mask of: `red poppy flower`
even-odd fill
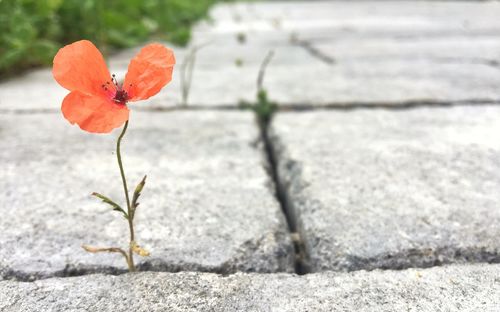
[[[58,83],[71,92],[64,98],[61,109],[64,116],[71,124],[78,124],[80,128],[86,131],[96,133],[107,133],[123,124],[129,117],[129,110],[126,103],[135,101],[144,100],[158,93],[171,80],[175,58],[172,51],[160,44],[154,43],[146,46],[130,61],[123,85],[119,85],[114,75],[111,75],[99,50],[89,40],[81,40],[61,48],[53,59],[53,76]]]

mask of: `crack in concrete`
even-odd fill
[[[244,263],[238,265],[230,264],[234,258],[228,260],[220,265],[212,266],[206,266],[195,263],[182,262],[174,263],[170,263],[155,259],[141,262],[137,264],[138,272],[164,272],[168,273],[189,272],[211,273],[223,276],[227,276],[243,272],[249,273],[254,272],[264,274],[285,273],[289,273],[289,270],[277,271],[253,270],[250,266]],[[8,267],[0,268],[0,281],[35,282],[41,280],[53,278],[61,278],[100,274],[115,276],[129,273],[127,269],[122,269],[110,266],[97,266],[76,265],[68,264],[64,269],[47,274],[36,272],[25,272],[21,270],[15,270]],[[244,252],[236,254],[235,258],[248,256],[258,250],[262,241],[267,238],[264,236],[255,241],[247,241],[242,244],[243,247],[251,247]],[[284,256],[276,260],[284,267],[286,267],[287,257]],[[287,233],[283,232],[275,235],[282,235]]]
[[[96,274],[102,274],[115,276],[129,273],[127,269],[123,269],[107,266],[90,266],[68,265],[63,269],[49,274],[44,274],[36,272],[26,272],[19,270],[15,270],[8,268],[3,268],[0,272],[0,281],[7,281],[9,280],[21,282],[33,282],[46,279],[55,278],[61,278],[81,276]],[[158,259],[154,259],[149,261],[145,261],[137,264],[138,272],[164,272],[168,273],[189,272],[211,273],[226,276],[242,272],[253,272],[250,270],[246,270],[241,266],[230,266],[224,262],[221,266],[205,266],[194,263],[188,263],[184,262],[176,263],[169,263],[161,261],[155,261]],[[271,273],[285,273],[285,271],[271,272],[259,271],[258,273],[266,274]]]
[[[266,154],[269,166],[269,174],[273,182],[275,190],[275,195],[284,215],[288,227],[288,231],[294,247],[295,267],[295,273],[302,275],[308,272],[307,271],[304,265],[304,261],[306,254],[304,250],[303,241],[299,232],[297,232],[296,223],[296,219],[287,200],[286,192],[279,178],[277,164],[277,160],[272,142],[269,136],[269,126],[272,121],[272,117],[267,121],[258,120],[262,140],[264,144],[264,150]]]
[[[500,66],[500,61],[496,60],[497,59],[479,58],[474,58],[452,57],[431,57],[431,59],[434,63],[443,64],[456,64],[461,65],[466,64],[479,65],[483,65],[491,67],[498,69]]]
[[[296,112],[322,110],[332,110],[347,111],[361,109],[368,109],[399,110],[405,110],[423,107],[443,107],[466,106],[481,106],[500,105],[500,100],[480,99],[467,99],[463,100],[447,101],[424,99],[418,100],[397,101],[391,102],[364,102],[360,101],[356,102],[336,102],[314,105],[305,103],[301,104],[287,103],[282,103],[278,105],[278,112]]]
[[[458,264],[462,263],[469,264],[482,263],[493,264],[500,263],[500,256],[497,252],[488,250],[484,247],[455,248],[451,247],[441,247],[437,248],[431,248],[409,249],[393,254],[382,254],[369,258],[362,258],[353,256],[349,256],[349,263],[353,263],[350,266],[340,267],[340,271],[354,271],[365,270],[369,271],[378,269],[385,270],[403,270],[411,268],[427,268],[441,266],[451,264]]]
[[[293,40],[292,39],[292,44],[303,48],[312,56],[316,58],[330,66],[335,64],[336,62],[334,58],[324,53],[319,49],[315,47],[312,43],[306,40],[297,39]]]
[[[11,280],[23,282],[32,282],[49,278],[66,277],[82,276],[84,275],[97,274],[120,275],[129,272],[124,269],[119,269],[114,267],[102,266],[82,266],[72,265],[68,264],[64,269],[48,274],[44,274],[37,272],[26,272],[18,270],[14,270],[7,267],[2,269],[0,273],[1,280]]]
[[[279,168],[283,166],[291,172],[295,172],[297,176],[300,175],[301,169],[299,163],[294,161],[288,161],[283,164],[282,151],[283,147],[278,138],[273,135],[269,130],[269,125],[267,125],[265,134],[266,140],[268,143],[268,150],[269,156],[272,160],[273,166],[275,182],[280,201],[284,210],[291,232],[292,239],[296,250],[296,262],[297,274],[304,274],[311,273],[309,262],[310,254],[307,249],[305,235],[304,231],[301,230],[300,222],[300,218],[297,214],[293,201],[289,195],[290,191],[290,184],[281,177]]]
[[[351,102],[334,102],[321,104],[303,103],[292,103],[282,102],[277,104],[277,113],[281,112],[296,111],[294,112],[321,110],[342,110],[373,109],[403,110],[421,107],[445,107],[478,105],[500,105],[500,99],[496,100],[486,99],[470,99],[450,101],[425,99],[416,100],[376,102],[365,102],[361,101]],[[134,109],[141,112],[154,112],[195,111],[239,111],[247,109],[234,105],[222,105],[206,106],[199,104],[198,105],[163,107],[138,107]],[[0,115],[8,115],[51,114],[60,113],[60,109],[0,109]]]

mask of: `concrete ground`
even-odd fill
[[[128,179],[135,185],[146,172],[148,176],[136,222],[138,240],[152,255],[138,260],[139,273],[127,273],[123,259],[115,255],[85,253],[80,244],[127,245],[125,220],[88,194],[95,190],[120,199],[121,186],[113,152],[118,129],[110,135],[90,135],[64,121],[59,106],[66,93],[52,78],[50,69],[40,69],[0,83],[0,311],[500,311],[500,36],[500,2],[452,1],[275,1],[215,5],[210,20],[198,23],[188,48],[173,47],[177,58],[173,82],[152,100],[131,104],[130,128],[122,146]],[[270,99],[278,104],[278,111],[268,124],[258,123],[252,111],[240,109],[241,102],[255,103],[259,68],[270,51],[275,51],[262,83]],[[121,77],[138,48],[121,52],[109,58],[111,71]],[[192,73],[186,65],[196,50]],[[181,91],[190,83],[188,96]]]

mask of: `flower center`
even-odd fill
[[[126,91],[121,89],[117,89],[115,96],[114,95],[113,101],[118,102],[116,103],[124,104],[126,103],[128,99],[128,95]]]
[[[111,81],[108,81],[103,84],[102,83],[102,88],[107,92],[108,96],[110,96],[113,101],[119,104],[125,105],[129,98],[127,91],[123,90],[123,89],[118,83],[115,77],[115,74],[112,74],[112,78]],[[109,86],[112,82],[115,86],[116,90],[114,94],[110,94],[111,90],[108,89],[108,84]]]

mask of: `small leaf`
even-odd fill
[[[142,193],[143,188],[144,188],[147,176],[146,174],[141,181],[137,186],[134,192],[134,194],[139,194],[139,196],[141,191]]]
[[[132,241],[130,244],[132,251],[140,256],[145,257],[150,255],[150,253],[146,250],[138,245],[135,241]]]
[[[138,206],[139,205],[138,200],[145,185],[147,176],[145,175],[141,181],[137,186],[135,190],[133,195],[131,208],[132,208],[131,215],[132,221],[133,219],[135,214],[135,210]]]
[[[82,248],[86,251],[91,253],[108,252],[113,252],[122,254],[128,263],[129,263],[129,259],[127,253],[122,249],[118,247],[95,247],[87,245],[82,245]]]
[[[128,216],[126,212],[117,204],[113,201],[107,197],[101,194],[94,192],[91,195],[96,197],[102,200],[102,202],[103,202],[111,206],[112,206],[113,210],[116,211],[123,213],[124,217],[128,219]]]
[[[91,253],[95,253],[103,251],[102,250],[102,248],[94,247],[86,245],[82,245],[82,248],[86,251]]]

